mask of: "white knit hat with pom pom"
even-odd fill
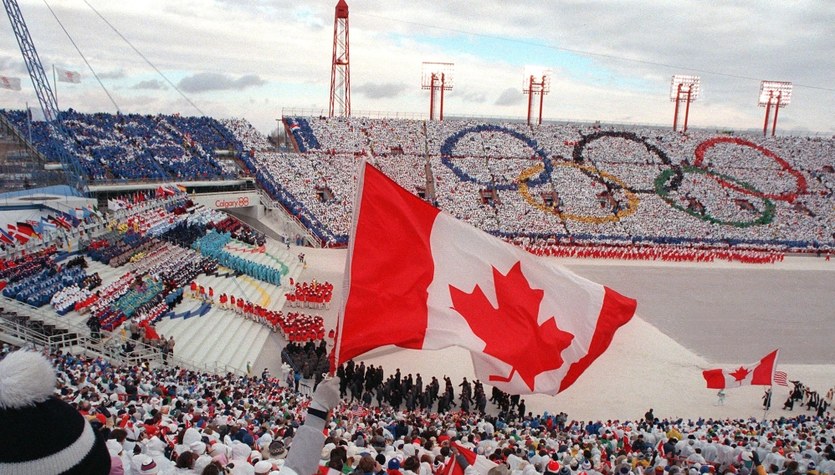
[[[53,396],[56,383],[55,371],[48,361],[39,353],[23,350],[10,353],[0,362],[0,419],[3,429],[0,433],[0,471],[3,475],[32,474],[72,474],[107,475],[110,469],[110,456],[103,440],[96,435],[92,427],[82,415],[68,404]]]

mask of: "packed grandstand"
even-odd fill
[[[367,159],[410,191],[472,225],[540,255],[688,261],[724,260],[770,264],[793,252],[827,255],[835,244],[835,140],[803,137],[758,138],[694,131],[686,135],[666,130],[623,126],[556,124],[531,127],[513,123],[447,122],[357,118],[284,117],[292,150],[278,150],[246,120],[198,117],[86,114],[70,111],[62,118],[70,137],[57,136],[44,122],[32,122],[31,141],[45,157],[65,149],[91,182],[127,185],[152,181],[160,184],[107,199],[108,209],[42,210],[36,219],[18,220],[3,229],[0,268],[3,330],[22,338],[37,333],[61,343],[77,332],[112,358],[78,355],[44,344],[59,377],[58,395],[88,417],[108,442],[112,462],[128,473],[255,473],[279,469],[304,419],[313,388],[328,367],[326,350],[334,335],[321,314],[330,310],[335,284],[305,277],[306,259],[285,235],[280,242],[232,215],[203,206],[172,183],[231,180],[250,175],[265,193],[311,232],[323,247],[345,247],[350,226],[357,161]],[[752,473],[835,475],[830,393],[820,394],[796,381],[798,407],[791,417],[771,420],[656,417],[603,421],[575,420],[563,413],[526,410],[524,401],[493,392],[489,401],[480,382],[449,381],[431,397],[430,375],[422,384],[388,366],[384,377],[364,369],[365,378],[353,366],[341,369],[343,398],[330,425],[321,463],[338,471],[401,475],[447,474],[452,442],[498,464],[515,475]],[[282,375],[271,375],[253,365],[265,343],[275,337],[284,343]],[[4,116],[23,133],[29,126],[25,113],[6,110]],[[202,325],[188,325],[196,316]]]
[[[253,175],[268,194],[302,222],[326,246],[345,246],[349,229],[357,159],[369,160],[410,191],[476,227],[538,253],[561,255],[566,244],[584,254],[583,245],[604,246],[605,252],[624,253],[624,247],[643,252],[652,247],[683,248],[698,253],[702,250],[734,250],[828,252],[835,240],[833,140],[816,137],[744,137],[697,130],[684,134],[665,129],[594,125],[552,124],[531,127],[514,123],[493,124],[465,121],[428,122],[402,119],[287,117],[283,120],[294,150],[280,152],[245,119],[217,120],[201,117],[84,114],[68,111],[63,118],[72,138],[59,138],[42,122],[33,122],[32,140],[45,156],[62,146],[76,159],[89,180],[129,183],[143,180],[178,181],[227,179],[244,175]],[[7,110],[5,116],[21,130],[26,129],[26,113]]]

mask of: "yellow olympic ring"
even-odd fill
[[[527,203],[543,212],[553,214],[563,220],[571,220],[593,224],[601,224],[611,222],[616,222],[635,213],[640,201],[636,194],[628,190],[627,185],[620,179],[606,172],[601,171],[593,167],[572,162],[553,162],[554,166],[565,166],[580,169],[595,174],[620,186],[626,195],[627,201],[627,207],[612,215],[601,216],[581,215],[569,213],[562,213],[535,200],[530,194],[527,182],[530,178],[542,172],[544,168],[544,164],[538,164],[522,171],[518,179],[518,191]]]

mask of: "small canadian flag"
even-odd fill
[[[748,385],[772,385],[773,377],[775,371],[779,350],[774,350],[759,361],[749,365],[742,365],[729,369],[711,369],[703,371],[703,376],[707,384],[707,389],[720,389],[733,388]]]
[[[548,393],[553,395],[569,387],[595,359],[608,349],[616,331],[633,317],[637,302],[610,289],[576,275],[558,265],[555,260],[537,257],[436,209],[407,191],[374,167],[363,163],[358,178],[358,191],[345,280],[345,302],[340,318],[334,356],[336,365],[379,347],[391,345],[411,349],[439,349],[456,345],[470,351],[476,376],[512,394]]]
[[[79,72],[67,70],[56,66],[56,72],[57,80],[60,82],[74,83],[77,84],[81,82],[81,77]]]

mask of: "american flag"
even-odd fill
[[[787,375],[785,372],[781,371],[775,371],[773,381],[778,385],[788,387],[787,379]]]

